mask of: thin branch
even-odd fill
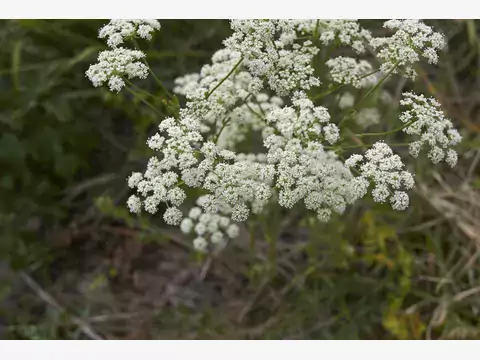
[[[243,57],[240,57],[239,61],[238,61],[226,76],[210,91],[206,94],[205,99],[208,99],[215,90],[222,85],[235,70],[239,67],[243,60]]]
[[[414,119],[408,123],[398,128],[388,131],[385,132],[369,133],[355,134],[355,137],[377,136],[381,136],[395,133],[411,125],[417,121],[417,119]]]

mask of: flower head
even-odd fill
[[[129,38],[139,37],[150,41],[153,35],[150,34],[156,30],[160,30],[161,26],[157,20],[137,19],[130,20],[126,19],[114,19],[100,29],[98,37],[103,39],[106,38],[108,46],[115,48]]]
[[[146,65],[139,61],[145,57],[144,53],[138,50],[132,50],[124,48],[115,48],[117,49],[103,51],[99,54],[97,63],[90,66],[86,73],[86,75],[95,87],[101,86],[105,83],[108,83],[110,90],[118,92],[125,86],[124,77],[131,79],[136,78],[145,79],[148,74],[148,69]]]
[[[406,125],[403,131],[409,135],[416,135],[417,140],[411,143],[410,148],[410,152],[412,156],[416,157],[424,146],[430,146],[428,156],[433,163],[438,163],[444,160],[451,166],[455,166],[457,159],[457,153],[451,148],[459,143],[462,138],[457,129],[454,128],[451,120],[445,117],[440,105],[434,98],[427,98],[423,95],[418,95],[411,92],[407,92],[403,94],[403,98],[400,103],[405,109],[400,116],[400,120]]]
[[[406,76],[412,78],[416,78],[416,72],[412,66],[419,61],[421,56],[426,58],[429,63],[437,64],[438,58],[437,51],[442,50],[445,43],[443,35],[434,31],[428,26],[419,20],[390,20],[384,23],[385,28],[396,30],[394,34],[389,37],[375,38],[371,39],[370,44],[374,49],[378,51],[377,57],[383,61],[381,68],[383,73],[387,73],[392,70],[396,73],[395,67],[402,68]]]

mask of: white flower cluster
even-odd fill
[[[172,118],[165,118],[158,127],[160,132],[153,135],[147,142],[149,147],[162,153],[164,157],[160,160],[156,157],[150,158],[145,174],[135,173],[129,178],[129,187],[137,189],[138,193],[146,199],[142,201],[146,212],[157,213],[160,203],[164,203],[169,207],[163,218],[169,224],[176,225],[180,223],[182,216],[177,207],[181,205],[186,197],[184,190],[179,187],[179,175],[172,170],[180,169],[184,171],[181,180],[194,186],[198,184],[198,176],[205,176],[207,166],[200,162],[195,174],[187,172],[198,163],[196,156],[195,149],[191,144],[203,140],[198,130],[200,124],[190,119],[184,119],[179,122]],[[132,212],[141,212],[141,200],[133,194],[129,199],[128,204]],[[163,131],[168,135],[168,139],[160,135]]]
[[[250,74],[260,83],[266,78],[270,88],[280,96],[288,95],[293,91],[299,89],[307,90],[321,83],[314,75],[314,70],[311,64],[313,58],[319,49],[313,46],[312,41],[306,41],[301,44],[295,43],[297,36],[293,22],[288,20],[231,20],[231,27],[234,33],[224,41],[226,48],[240,53]]]
[[[355,98],[354,95],[349,92],[345,92],[337,96],[338,106],[341,110],[353,107],[355,102]]]
[[[107,44],[113,49],[100,52],[97,63],[90,65],[89,69],[86,71],[86,75],[96,88],[108,82],[109,90],[119,92],[125,85],[124,77],[131,79],[136,78],[145,79],[148,75],[148,67],[140,61],[145,58],[145,53],[139,50],[133,50],[117,46],[123,42],[125,38],[137,36],[150,40],[152,31],[160,29],[160,23],[156,20],[111,20],[108,24],[101,28],[99,32],[99,38],[107,38]]]
[[[206,252],[210,246],[216,249],[221,249],[227,244],[228,240],[238,237],[240,230],[238,225],[231,222],[230,218],[216,213],[205,212],[199,207],[192,207],[188,213],[188,216],[183,219],[180,225],[181,231],[185,234],[196,234],[193,243],[195,249],[202,252]],[[203,196],[197,200],[197,204],[202,204],[206,200]]]
[[[364,60],[357,61],[357,60],[353,58],[340,56],[340,57],[333,58],[327,61],[326,64],[330,69],[330,74],[334,82],[341,84],[349,84],[356,88],[366,88],[374,86],[377,82],[377,77],[372,73],[373,69],[371,65],[368,61]]]
[[[432,30],[432,28],[418,20],[389,20],[384,23],[384,27],[390,29],[395,29],[396,31],[391,37],[373,38],[370,41],[370,45],[378,52],[377,56],[383,61],[381,68],[382,73],[387,73],[397,66],[404,70],[405,76],[414,79],[416,76],[416,72],[413,67],[420,59],[420,55],[426,58],[429,63],[437,64],[438,58],[437,51],[443,49],[445,43],[443,35]],[[397,68],[392,72],[397,73]]]
[[[398,30],[392,37],[375,39],[354,20],[233,20],[230,25],[234,33],[224,41],[225,48],[214,53],[211,63],[203,66],[199,73],[189,74],[175,80],[174,92],[185,96],[187,101],[177,116],[164,119],[146,144],[158,154],[149,160],[145,173],[132,173],[127,184],[138,192],[127,200],[130,211],[137,213],[144,210],[152,214],[162,210],[165,223],[178,226],[186,234],[191,234],[194,246],[199,252],[220,249],[229,241],[239,235],[238,222],[246,221],[251,215],[261,213],[267,205],[275,202],[286,209],[302,203],[323,221],[328,221],[334,213],[343,213],[348,205],[365,196],[373,182],[372,196],[376,202],[390,202],[395,210],[404,210],[410,201],[406,192],[414,186],[414,179],[388,145],[380,141],[362,155],[355,154],[345,161],[335,153],[352,147],[342,145],[349,136],[343,136],[339,146],[340,128],[331,119],[331,114],[336,121],[338,111],[315,105],[305,92],[320,84],[313,67],[321,47],[348,46],[360,55],[368,44],[379,50],[378,57],[383,60],[382,71],[387,72],[397,65],[412,76],[412,66],[421,54],[433,62],[443,37],[417,21],[389,21],[384,26]],[[161,27],[154,21],[119,20],[111,22],[99,31],[113,49],[100,54],[99,63],[91,66],[87,74],[96,87],[107,83],[114,92],[123,88],[125,78],[146,77],[149,69],[141,62],[145,56],[142,52],[116,47],[130,37],[151,38],[151,33]],[[435,162],[445,159],[450,165],[456,162],[456,153],[449,148],[462,139],[434,100],[406,93],[401,104],[409,108],[400,115],[406,133],[421,136],[409,147],[414,156],[426,142],[431,146],[429,157]],[[359,89],[375,87],[379,80],[371,64],[365,60],[340,56],[326,61],[333,82]],[[355,119],[360,128],[380,123],[380,113],[376,107],[356,109]],[[187,188],[192,188],[201,193],[196,206],[183,214]],[[348,91],[336,98],[339,110],[355,108],[355,96]]]
[[[328,221],[333,211],[342,214],[347,206],[366,194],[367,184],[360,178],[355,178],[332,151],[325,152],[319,142],[309,141],[304,147],[298,139],[283,140],[284,138],[273,135],[266,139],[265,146],[270,149],[267,155],[268,162],[275,165],[278,176],[275,183],[276,187],[279,191],[278,202],[282,207],[291,208],[298,202],[303,199],[307,209],[316,211],[319,219],[323,221]]]
[[[98,63],[90,66],[86,73],[86,75],[95,87],[101,86],[107,82],[111,91],[119,92],[125,85],[123,77],[125,76],[130,79],[137,78],[145,79],[148,74],[148,67],[139,60],[145,57],[145,54],[141,51],[122,48],[117,48],[115,49],[101,52],[98,57]]]
[[[365,46],[371,38],[371,33],[361,27],[357,20],[297,20],[296,25],[297,29],[303,33],[318,34],[320,40],[324,45],[328,45],[332,43],[337,39],[340,43],[351,47],[358,53],[363,53],[365,50]]]
[[[207,133],[210,131],[220,129],[228,119],[230,112],[248,100],[249,96],[256,94],[261,90],[261,86],[254,89],[249,89],[249,86],[252,82],[252,77],[248,72],[243,70],[240,66],[227,78],[227,76],[239,61],[241,57],[240,53],[225,49],[216,52],[212,57],[212,64],[208,64],[203,66],[199,74],[190,74],[186,76],[175,80],[175,92],[186,96],[188,100],[186,107],[181,110],[181,117],[196,119],[201,125],[201,133]]]
[[[231,219],[238,222],[246,221],[251,211],[256,214],[260,213],[269,200],[272,195],[271,183],[275,174],[274,166],[257,162],[250,159],[240,160],[232,153],[230,160],[237,160],[232,164],[222,162],[218,163],[210,174],[206,177],[203,187],[211,193],[212,204],[227,204],[231,209]],[[224,150],[219,153],[220,155],[229,150]]]
[[[347,204],[351,203],[365,195],[365,190],[339,160],[333,152],[325,152],[321,140],[323,139],[330,144],[334,144],[339,138],[339,131],[336,125],[329,122],[330,116],[326,108],[314,106],[304,93],[296,93],[292,101],[295,108],[287,107],[277,110],[272,110],[267,117],[267,121],[272,128],[273,133],[265,139],[264,146],[268,149],[267,158],[268,164],[275,165],[276,180],[275,185],[279,192],[278,201],[281,206],[291,208],[303,198],[306,208],[317,212],[319,218],[323,221],[328,221],[332,212],[343,213]]]
[[[182,116],[198,119],[201,124],[201,132],[206,133],[223,130],[217,140],[217,146],[222,149],[231,149],[244,140],[249,133],[261,131],[265,128],[264,116],[272,109],[279,108],[283,105],[283,100],[276,96],[269,96],[261,91],[263,87],[263,82],[253,76],[241,65],[226,79],[229,73],[240,60],[241,53],[222,48],[213,55],[211,65],[205,65],[198,74],[189,74],[175,80],[174,92],[186,96],[189,101],[185,109],[180,110]],[[209,96],[205,96],[214,89],[216,90]],[[222,81],[220,86],[215,88]]]
[[[184,190],[179,187],[177,182],[178,178],[177,174],[173,172],[162,172],[160,164],[157,158],[150,158],[145,176],[140,173],[134,173],[129,177],[128,182],[129,187],[137,189],[138,193],[145,197],[143,204],[146,211],[153,214],[157,212],[161,202],[165,203],[170,206],[164,214],[164,219],[167,224],[176,225],[180,223],[182,215],[180,211],[175,207],[182,204],[186,197]],[[141,212],[142,201],[137,195],[131,195],[127,202],[131,212],[137,213]]]
[[[418,135],[420,138],[410,144],[410,152],[412,156],[417,157],[420,151],[425,144],[429,144],[430,148],[428,156],[434,164],[444,161],[452,167],[456,165],[458,158],[457,152],[450,147],[459,144],[462,138],[457,129],[454,128],[452,123],[449,119],[445,117],[440,104],[433,98],[427,98],[423,95],[418,95],[407,91],[400,102],[401,105],[407,108],[400,116],[400,120],[407,126],[402,130],[409,135]]]
[[[312,101],[302,92],[296,92],[292,99],[294,107],[286,106],[280,109],[274,109],[266,116],[266,122],[274,128],[285,140],[296,139],[306,142],[311,139],[316,141],[324,139],[332,145],[338,141],[339,137],[339,130],[337,126],[330,122],[330,115],[327,108],[321,106],[315,107]]]
[[[356,114],[355,119],[357,123],[358,124],[362,127],[364,128],[380,123],[380,113],[378,109],[376,108],[363,108]]]
[[[248,101],[245,104],[238,107],[232,111],[230,117],[231,121],[230,125],[226,127],[218,139],[217,144],[219,148],[226,149],[234,148],[243,141],[247,140],[249,135],[262,132],[266,127],[265,116],[271,111],[275,109],[280,109],[283,105],[283,100],[276,96],[269,97],[266,93],[259,93],[258,95],[250,97]]]
[[[384,203],[389,199],[393,209],[398,210],[403,210],[407,208],[409,204],[409,199],[408,194],[403,190],[410,190],[414,185],[414,179],[411,173],[403,169],[404,165],[401,159],[398,155],[394,154],[391,148],[386,143],[379,141],[374,144],[372,148],[366,151],[365,155],[355,154],[350,157],[345,161],[345,165],[350,168],[358,168],[361,178],[374,183],[374,187],[372,194],[374,201]]]
[[[123,43],[125,39],[133,38],[137,36],[150,41],[152,37],[152,32],[160,30],[161,26],[157,20],[139,19],[113,19],[99,30],[99,38],[105,39],[106,37],[108,46],[114,48]]]

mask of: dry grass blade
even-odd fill
[[[19,272],[19,276],[39,297],[45,302],[56,309],[60,312],[65,313],[66,309],[59,304],[51,295],[41,288],[39,284],[32,279],[29,275],[23,272]],[[70,314],[74,324],[78,326],[81,331],[89,338],[95,340],[103,340],[103,337],[98,334],[87,322],[75,316]]]

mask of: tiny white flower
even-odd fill
[[[226,230],[227,235],[230,239],[234,239],[235,238],[239,235],[240,231],[238,225],[234,224],[231,224]]]
[[[163,217],[165,222],[169,225],[179,225],[181,222],[183,215],[181,211],[178,208],[172,207],[166,210]]]
[[[202,212],[200,208],[196,207],[193,207],[190,211],[188,216],[192,219],[196,220],[197,219],[198,219]]]
[[[208,247],[208,243],[205,238],[204,238],[200,236],[193,240],[193,245],[196,251],[204,252],[206,251]]]
[[[143,176],[142,174],[138,172],[135,172],[131,174],[131,175],[128,179],[128,186],[131,188],[135,188],[139,184],[142,179],[143,181]]]
[[[133,195],[131,196],[130,196],[127,202],[127,204],[129,208],[132,213],[140,213],[141,211],[141,200],[137,196]]]
[[[192,219],[187,217],[183,219],[180,225],[180,228],[182,232],[186,234],[190,233],[193,228],[194,224]]]

